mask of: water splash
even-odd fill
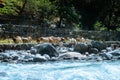
[[[0,80],[120,80],[120,61],[112,61],[106,62],[108,61],[98,62],[88,62],[72,61],[66,61],[62,62],[63,61],[59,62],[49,62],[43,63],[27,64],[11,64],[1,63],[0,66]]]

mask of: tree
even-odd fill
[[[55,15],[60,18],[59,22],[58,23],[58,27],[61,27],[62,22],[65,22],[65,20],[67,24],[65,25],[69,24],[69,28],[71,24],[72,27],[74,23],[75,24],[79,24],[79,16],[76,11],[73,5],[72,4],[72,0],[50,0],[53,4],[54,6],[55,4],[56,9],[55,7],[56,12]]]
[[[120,13],[119,15],[120,11],[120,1],[118,0],[75,0],[72,2],[75,7],[77,10],[78,12],[79,10],[79,15],[81,15],[82,16],[81,21],[83,27],[81,28],[84,29],[93,30],[94,28],[93,26],[97,21],[102,22],[103,25],[109,29],[111,28],[112,29],[116,29],[117,26],[118,28],[118,24],[120,27],[120,21],[119,17],[120,19]]]
[[[116,30],[119,26],[120,28],[120,13],[119,15],[120,11],[120,1],[118,0],[111,0],[107,1],[104,1],[104,5],[103,10],[101,13],[101,17],[100,15],[99,20],[101,20],[105,26],[106,26],[108,30]]]
[[[81,15],[81,17],[82,29],[92,30],[95,28],[93,26],[97,19],[99,15],[99,13],[102,9],[102,1],[100,0],[75,0],[72,2],[75,7],[78,12],[79,10],[79,15]]]

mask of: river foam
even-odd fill
[[[0,80],[120,80],[120,61],[111,61],[95,62],[88,62],[72,61],[62,61],[60,62],[49,62],[41,63],[37,63],[31,64],[33,63],[27,64],[16,64],[4,63],[0,63]]]

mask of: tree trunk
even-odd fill
[[[27,3],[27,0],[23,0],[23,5],[19,13],[20,16],[22,14]]]

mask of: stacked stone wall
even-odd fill
[[[4,26],[1,26],[0,29],[0,35],[1,39],[3,37],[8,38],[16,35],[23,36],[33,36],[31,37],[35,38],[43,36],[53,36],[68,37],[76,37],[80,36],[91,39],[97,40],[110,41],[110,40],[115,41],[119,41],[120,39],[120,32],[116,31],[91,31],[83,30],[75,31],[70,29],[62,28],[58,28],[52,29],[48,27],[42,27],[39,25],[40,26],[25,25],[9,25]]]

